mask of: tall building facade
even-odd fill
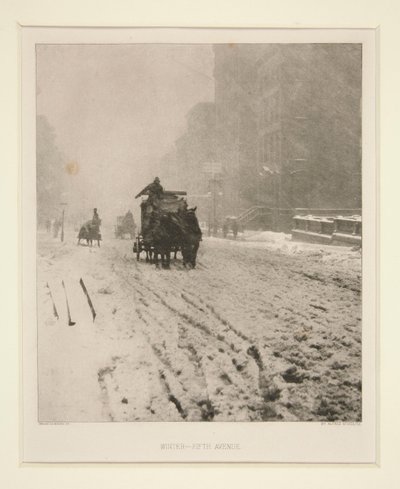
[[[224,213],[238,213],[254,205],[282,208],[306,207],[313,208],[356,208],[361,206],[361,44],[279,44],[247,45],[215,45],[215,90],[217,157],[223,168]]]
[[[214,69],[215,89],[216,133],[216,157],[222,168],[223,215],[237,214],[249,207],[256,200],[255,191],[257,168],[257,146],[255,142],[257,137],[258,121],[258,86],[256,82],[257,58],[260,54],[260,49],[259,45],[253,45],[249,48],[245,45],[214,45],[215,65]]]
[[[210,188],[210,175],[207,169],[215,160],[215,147],[216,143],[215,134],[215,107],[213,103],[204,102],[194,105],[186,117],[186,130],[182,136],[176,140],[175,144],[169,153],[164,156],[160,166],[160,176],[164,182],[168,182],[168,189],[175,190],[187,190],[189,205],[198,207],[197,214],[200,221],[209,221],[212,202],[212,188]]]

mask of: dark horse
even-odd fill
[[[97,240],[98,247],[100,247],[101,234],[100,233],[99,224],[94,224],[91,220],[82,225],[79,231],[78,238],[78,246],[80,243],[81,239],[86,239],[88,247],[93,245],[93,241]]]
[[[196,264],[197,253],[199,248],[200,242],[202,239],[202,234],[195,212],[197,207],[191,208],[172,216],[172,219],[176,221],[177,226],[180,230],[179,240],[180,242],[180,248],[182,253],[184,266],[192,268],[195,268]]]
[[[177,250],[181,251],[183,258],[183,263],[185,267],[195,268],[197,253],[202,235],[195,212],[196,208],[175,213],[167,212],[155,215],[152,219],[151,228],[151,236],[148,236],[148,240],[152,242],[153,260],[158,267],[158,257],[160,256],[163,268],[170,268],[170,258],[171,252],[174,252],[176,257]]]
[[[160,256],[162,268],[170,269],[170,255],[171,251],[174,247],[176,238],[176,230],[171,221],[170,213],[163,213],[161,214],[157,213],[152,216],[151,226],[151,230],[144,239],[146,252],[146,261],[148,256],[152,262],[159,266],[159,258]],[[146,243],[151,243],[151,246],[146,246]]]

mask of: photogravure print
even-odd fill
[[[363,420],[362,215],[363,137],[363,42],[149,43],[48,43],[35,44],[37,374],[37,424],[178,422],[225,423],[315,423],[321,426],[359,426]],[[241,452],[244,444],[235,438],[178,440],[162,439],[157,444],[161,452]]]

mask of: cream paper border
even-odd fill
[[[232,29],[178,29],[174,28],[114,29],[80,29],[26,28],[22,29],[22,206],[23,228],[23,401],[24,419],[22,462],[261,462],[278,463],[374,463],[376,459],[375,419],[376,415],[375,395],[376,255],[375,96],[375,34],[373,30]],[[268,42],[301,43],[318,42],[363,43],[363,51],[363,290],[363,421],[359,423],[183,423],[110,423],[37,424],[37,404],[36,306],[35,189],[36,185],[35,168],[35,44],[48,43],[72,44],[85,43],[150,43],[249,43]],[[161,444],[174,443],[190,447],[196,444],[211,446],[211,449],[195,449],[161,450]],[[241,448],[234,450],[220,450],[213,448],[221,443],[234,444]]]
[[[346,487],[358,489],[392,488],[399,485],[398,446],[400,432],[398,374],[398,346],[400,342],[398,284],[400,265],[398,258],[399,226],[391,225],[399,209],[398,121],[400,102],[400,73],[396,63],[400,41],[400,13],[397,0],[368,0],[361,2],[354,0],[337,0],[333,2],[286,0],[266,5],[265,0],[254,0],[250,3],[239,0],[219,0],[217,8],[215,0],[186,1],[186,10],[180,0],[164,2],[132,0],[128,4],[121,0],[88,2],[73,0],[64,3],[24,0],[0,4],[0,55],[1,59],[0,124],[2,136],[0,194],[0,218],[8,236],[0,241],[1,254],[0,299],[2,310],[2,340],[0,344],[0,368],[4,375],[1,389],[0,444],[0,486],[12,489],[102,489],[171,487],[196,489],[205,487],[254,488],[312,489]],[[19,69],[19,25],[142,25],[265,26],[379,27],[379,99],[380,211],[380,306],[379,405],[379,437],[378,464],[370,468],[355,466],[301,466],[201,464],[145,465],[41,465],[20,464],[20,416],[19,388],[20,372],[19,356],[20,346],[19,321],[21,301],[19,297],[19,219],[18,215],[19,175],[20,92]]]

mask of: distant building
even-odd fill
[[[361,45],[357,44],[234,44],[236,45],[214,45],[215,61],[215,93],[217,148],[217,159],[224,169],[223,196],[225,213],[239,213],[254,205],[284,208],[304,207],[361,208]]]
[[[216,157],[223,169],[223,206],[225,215],[236,214],[253,204],[254,193],[252,187],[255,181],[254,177],[257,173],[257,148],[256,144],[257,124],[257,109],[255,105],[259,96],[257,92],[258,88],[256,81],[256,62],[259,48],[255,44],[249,52],[245,45],[214,45],[215,63],[214,73],[215,83],[215,92],[217,153]]]
[[[174,190],[187,190],[190,205],[197,205],[199,220],[208,221],[211,203],[210,186],[210,175],[205,171],[209,163],[215,161],[215,107],[213,103],[204,102],[195,105],[186,115],[187,125],[186,132],[175,142],[175,146],[163,159],[161,163],[160,174],[167,184],[168,188],[174,185]]]

